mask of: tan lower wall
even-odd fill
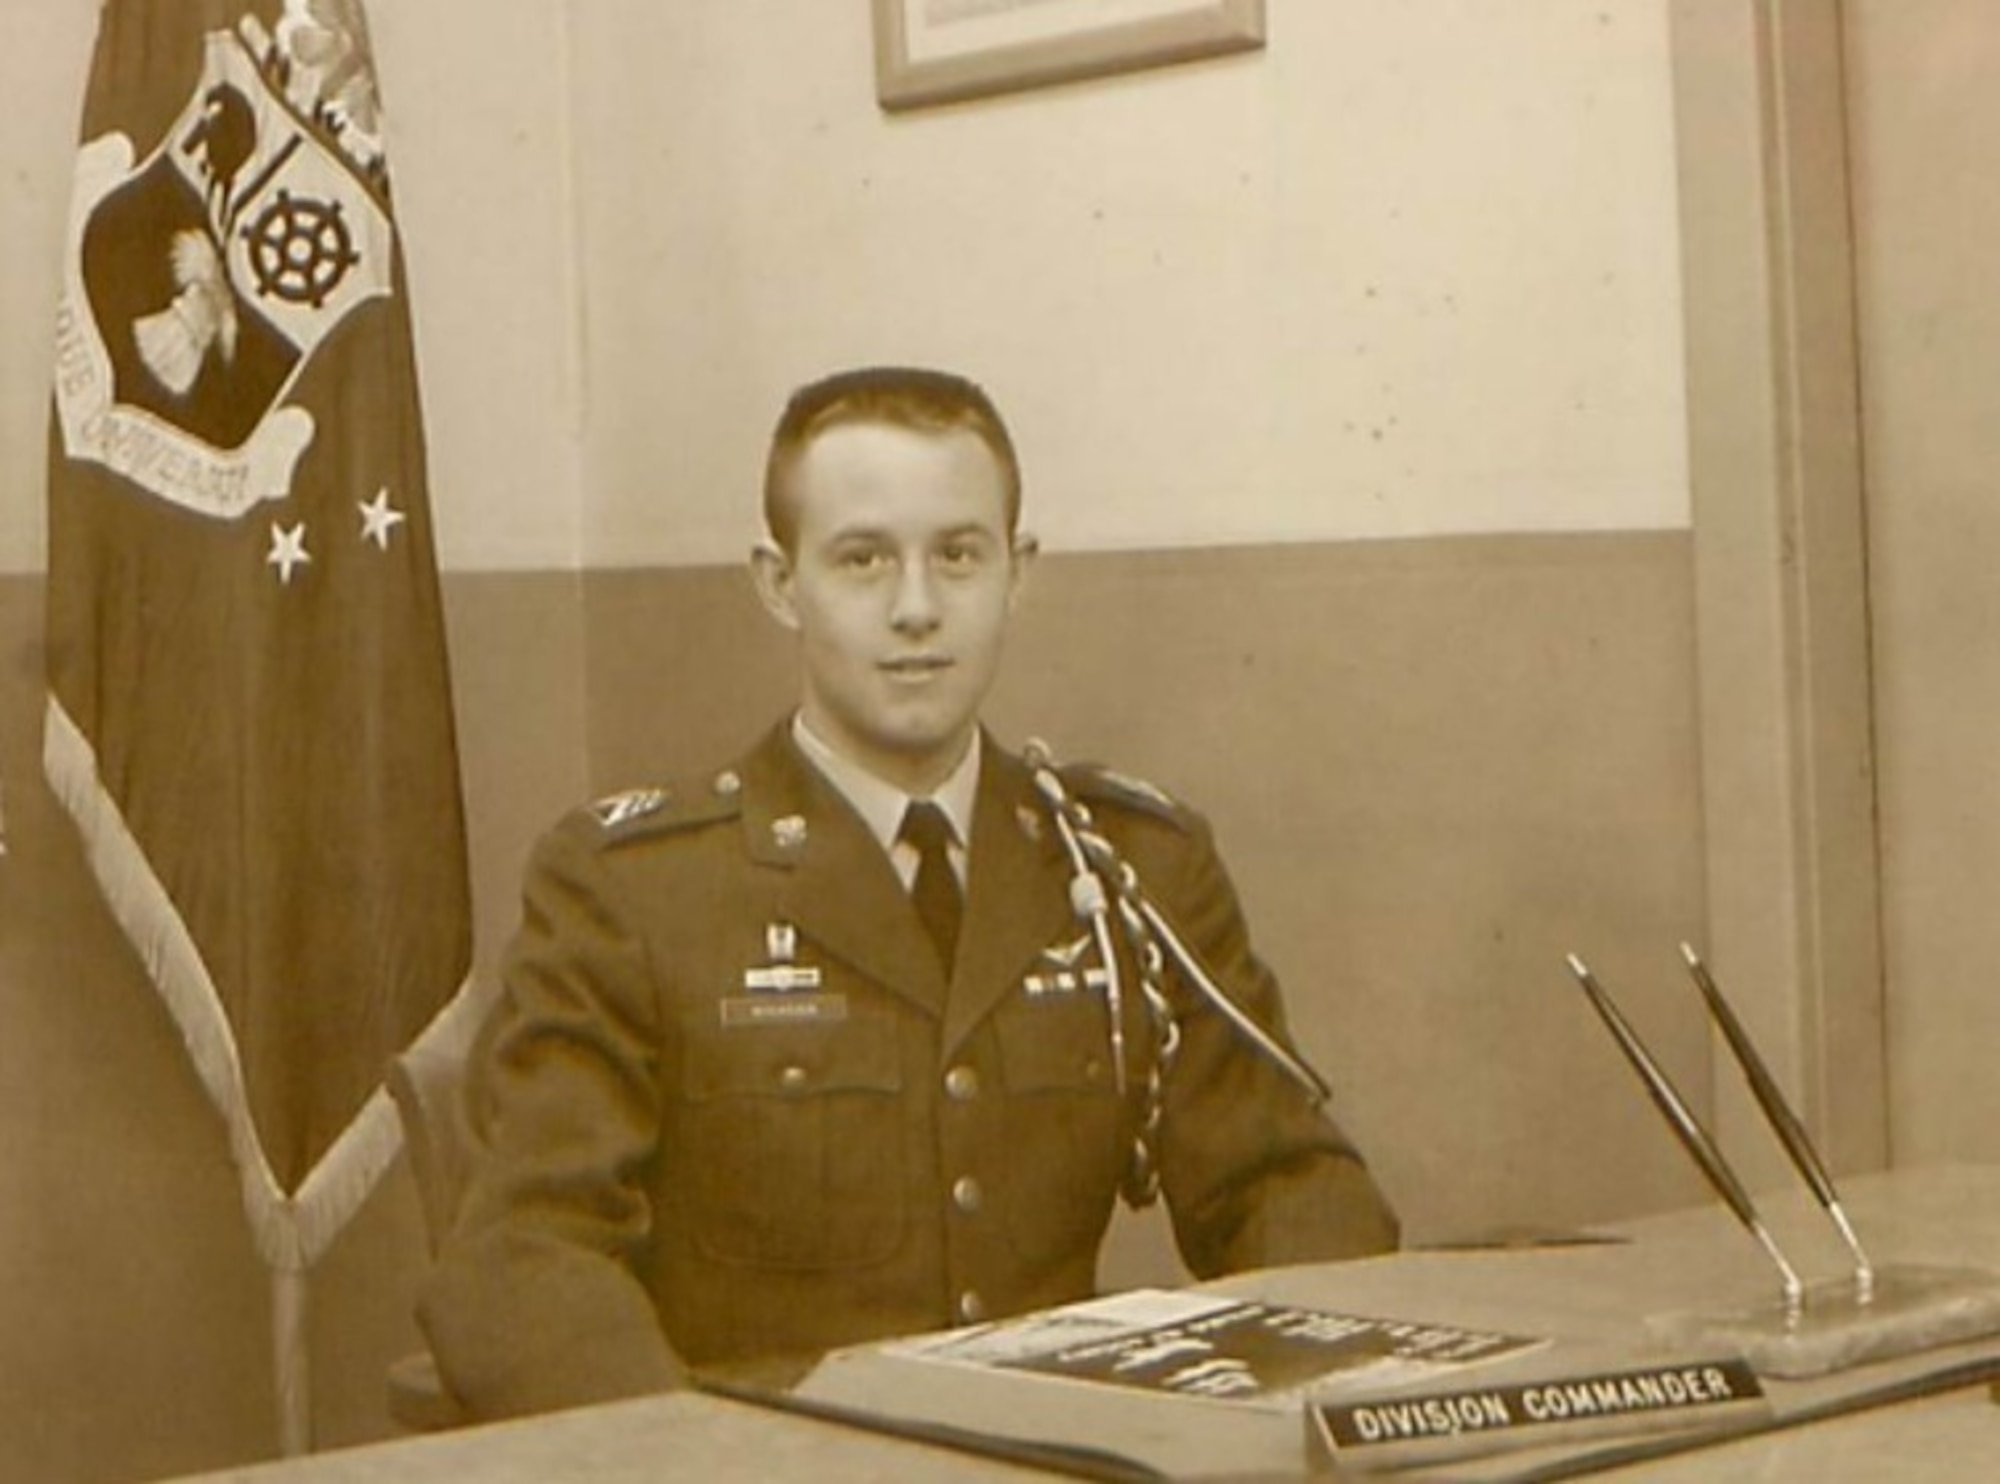
[[[1706,1037],[1674,967],[1674,940],[1701,930],[1687,539],[1631,534],[1053,558],[1036,573],[992,720],[1005,741],[1041,734],[1065,756],[1098,758],[1158,780],[1212,816],[1308,1049],[1337,1084],[1337,1112],[1365,1143],[1420,1240],[1511,1224],[1580,1222],[1695,1198],[1699,1192],[1562,971],[1566,950],[1593,959],[1671,1066],[1705,1102]],[[0,868],[0,1343],[0,1481],[151,1478],[268,1456],[274,1445],[264,1280],[244,1235],[223,1140],[166,1018],[94,897],[67,826],[39,784],[40,582],[0,578],[0,767],[10,851]],[[790,696],[790,658],[736,570],[453,576],[446,583],[474,869],[479,961],[490,968],[513,919],[517,871],[534,832],[586,794],[719,761],[764,728]],[[331,1445],[384,1435],[382,1372],[415,1338],[407,1317],[424,1243],[407,1174],[400,1165],[314,1278],[313,1356],[320,1439]],[[1156,1226],[1121,1228],[1107,1277],[1172,1276]]]
[[[0,577],[0,772],[8,852],[0,861],[0,1289],[0,1484],[58,1479],[80,1484],[161,1477],[272,1456],[277,1440],[267,1282],[248,1240],[221,1125],[199,1087],[170,1021],[96,895],[69,824],[41,783],[41,581]],[[580,580],[570,574],[458,578],[446,582],[481,960],[486,965],[513,917],[520,861],[535,831],[584,792]],[[418,1342],[408,1314],[425,1247],[413,1185],[399,1163],[313,1277],[311,1339],[316,1437],[326,1447],[387,1436],[384,1370]]]
[[[1096,759],[1150,778],[1210,814],[1307,1047],[1336,1083],[1339,1114],[1364,1141],[1420,1239],[1507,1224],[1576,1222],[1697,1197],[1697,1186],[1564,970],[1572,949],[1595,965],[1696,1097],[1707,1097],[1706,1041],[1675,948],[1703,932],[1690,585],[1685,534],[1459,539],[1045,558],[1030,582],[992,718],[1004,741],[1043,736],[1063,757]],[[594,573],[588,581],[592,776],[604,789],[713,766],[767,726],[792,692],[785,636],[761,616],[740,571]]]
[[[38,779],[41,720],[40,583],[5,579],[0,586],[0,781],[4,784],[8,854],[0,859],[0,1124],[7,1142],[0,1164],[0,1406],[0,1475],[8,1479],[115,1479],[187,1469],[234,1456],[275,1414],[266,1362],[264,1289],[237,1206],[236,1186],[217,1122],[203,1100],[171,1025],[93,890],[72,832]]]

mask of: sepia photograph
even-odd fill
[[[1994,501],[2000,31],[1974,0],[10,0],[0,34],[0,1226],[0,1484],[368,1484],[391,1480],[1301,1480],[1973,1481],[2000,1477],[2000,1001],[1987,866],[2000,862],[2000,501]]]

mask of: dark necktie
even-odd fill
[[[948,845],[953,832],[940,806],[928,801],[914,800],[909,804],[898,837],[916,848],[919,861],[911,889],[911,898],[948,974],[953,964],[963,908],[960,887],[949,858]]]

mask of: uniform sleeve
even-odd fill
[[[1184,980],[1171,989],[1181,1025],[1181,1047],[1166,1084],[1159,1153],[1162,1183],[1183,1260],[1198,1277],[1299,1262],[1345,1259],[1394,1250],[1400,1234],[1396,1217],[1354,1145],[1287,1075],[1247,1040]],[[1164,886],[1146,882],[1152,898],[1231,1000],[1290,1045],[1278,984],[1254,953],[1237,896],[1204,824],[1194,819],[1173,859],[1161,861]]]
[[[466,1085],[473,1166],[457,1221],[420,1300],[418,1315],[449,1391],[481,1421],[672,1388],[683,1376],[636,1268],[652,1223],[645,1175],[658,1140],[658,1009],[642,947],[621,925],[601,859],[573,828],[559,828],[538,845],[526,875],[522,926],[508,953],[499,1000],[473,1054]]]

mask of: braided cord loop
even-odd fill
[[[1072,885],[1072,905],[1090,923],[1106,973],[1105,990],[1110,1029],[1110,1050],[1117,1089],[1124,1096],[1130,1081],[1124,1028],[1122,974],[1108,924],[1113,914],[1139,969],[1139,989],[1154,1037],[1154,1054],[1148,1061],[1142,1108],[1121,1193],[1129,1206],[1140,1210],[1157,1200],[1160,1184],[1156,1150],[1166,1082],[1180,1045],[1180,1028],[1163,986],[1166,959],[1140,891],[1137,874],[1101,833],[1089,808],[1072,797],[1047,761],[1046,750],[1032,745],[1029,754],[1038,787],[1048,804],[1077,873]]]
[[[1156,1138],[1161,1119],[1165,1081],[1179,1049],[1181,1033],[1177,1015],[1162,986],[1167,962],[1176,963],[1187,987],[1223,1017],[1237,1033],[1295,1083],[1316,1107],[1330,1098],[1330,1090],[1315,1070],[1277,1034],[1263,1027],[1222,989],[1197,955],[1181,939],[1170,920],[1147,897],[1137,875],[1095,823],[1089,808],[1072,797],[1055,771],[1046,745],[1032,741],[1025,750],[1037,787],[1049,807],[1073,865],[1072,900],[1079,917],[1088,920],[1105,963],[1111,1046],[1117,1089],[1122,1097],[1128,1089],[1121,970],[1109,939],[1108,921],[1111,906],[1140,971],[1140,988],[1155,1037],[1155,1055],[1149,1067],[1145,1103],[1124,1194],[1134,1207],[1150,1203],[1158,1193]],[[1112,902],[1104,900],[1107,882]]]

